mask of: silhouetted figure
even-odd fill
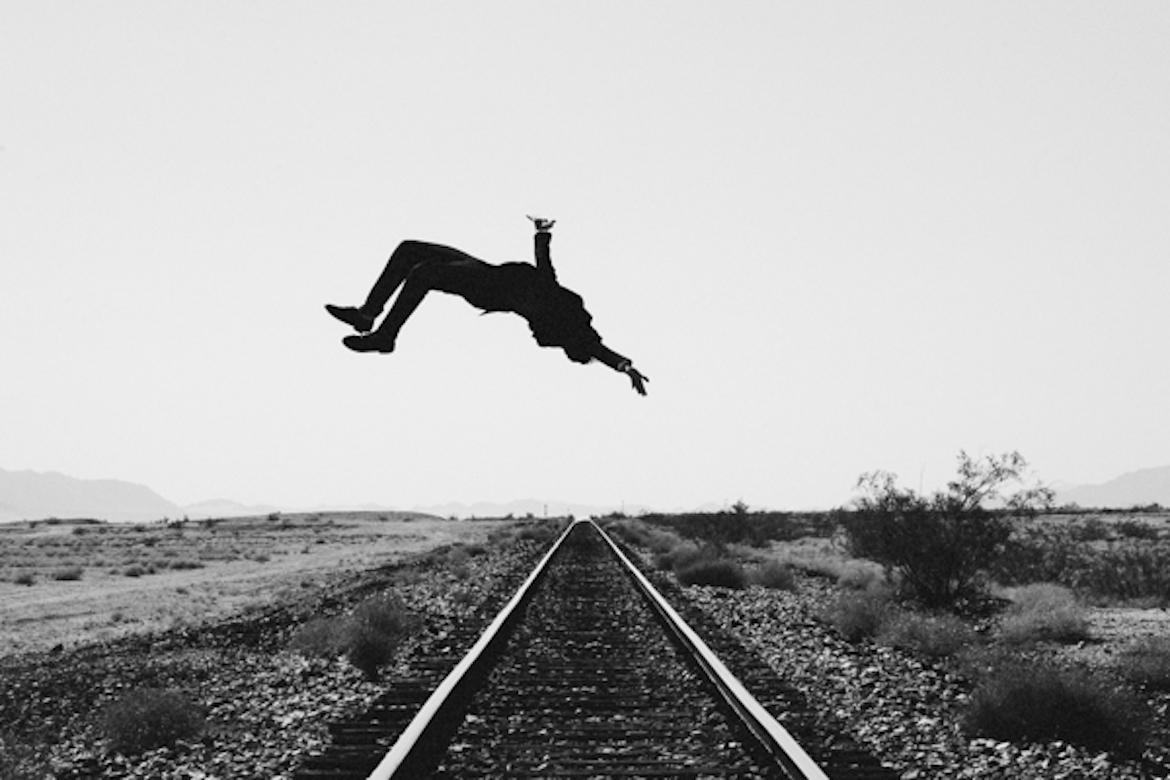
[[[529,217],[535,223],[535,265],[514,262],[492,265],[451,247],[415,241],[404,241],[395,249],[364,303],[359,308],[326,305],[327,312],[365,335],[344,337],[344,345],[355,352],[393,352],[400,329],[429,291],[436,290],[457,295],[484,312],[511,311],[525,318],[539,346],[562,348],[571,360],[583,364],[595,359],[629,377],[636,392],[644,396],[647,378],[635,369],[630,360],[603,345],[580,296],[558,284],[550,254],[552,220]],[[379,328],[372,330],[388,299],[401,287],[397,297]]]

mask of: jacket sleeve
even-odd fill
[[[550,249],[551,237],[551,233],[544,231],[538,231],[534,237],[534,248],[536,264],[538,270],[542,275],[547,276],[548,280],[554,282],[556,281],[556,274],[551,259]]]

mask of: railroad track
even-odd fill
[[[887,779],[897,776],[850,742],[812,734],[819,754],[815,761],[674,610],[616,544],[589,520],[569,526],[466,655],[440,652],[421,665],[418,677],[398,681],[364,716],[334,725],[332,748],[304,764],[297,780],[445,777],[738,777]],[[802,699],[738,656],[743,650],[723,638],[723,647],[772,708],[807,732],[816,728],[804,707]],[[446,650],[469,644],[466,637],[451,637]]]

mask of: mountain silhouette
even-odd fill
[[[79,479],[55,472],[11,471],[0,469],[0,522],[43,519],[48,517],[101,519],[117,522],[140,522],[158,520],[164,517],[176,518],[183,516],[182,508],[143,485],[112,479]]]
[[[1170,508],[1170,465],[1129,472],[1101,484],[1077,486],[1058,490],[1056,496],[1056,505],[1075,504],[1087,508],[1129,508],[1135,506],[1145,506],[1156,503]]]

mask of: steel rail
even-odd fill
[[[597,530],[622,562],[644,596],[666,625],[693,657],[729,707],[733,710],[761,745],[793,780],[829,780],[828,776],[791,735],[758,701],[728,669],[606,533],[593,520],[588,520]]]
[[[493,648],[501,638],[506,639],[504,630],[543,574],[548,564],[578,521],[569,525],[538,563],[511,599],[500,611],[479,639],[433,692],[369,776],[367,780],[390,780],[404,767],[408,768],[421,758],[417,753],[429,730],[451,700],[453,692],[483,661],[489,650]]]
[[[793,780],[830,780],[826,774],[791,736],[744,687],[603,530],[593,520],[577,520],[566,529],[539,562],[509,602],[499,613],[480,638],[430,696],[374,770],[369,775],[367,780],[388,780],[405,775],[421,758],[418,751],[425,749],[428,733],[452,699],[457,687],[481,666],[487,653],[504,637],[504,630],[527,599],[571,530],[581,523],[591,524],[614,552],[643,597],[713,685],[727,705],[732,709],[764,749]]]

